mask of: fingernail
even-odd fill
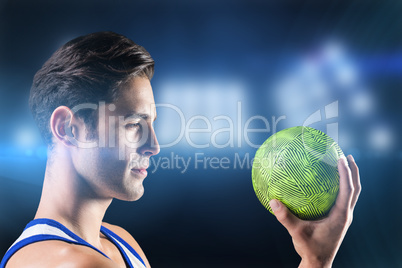
[[[270,201],[270,206],[274,212],[279,209],[280,206],[278,201],[274,199]]]
[[[349,159],[353,161],[354,161],[354,157],[352,155],[348,155]]]

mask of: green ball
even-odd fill
[[[273,213],[269,204],[269,200],[276,199],[285,204],[294,215],[301,219],[308,220],[316,220],[326,216],[335,202],[339,189],[339,175],[337,167],[338,158],[344,157],[343,152],[335,141],[330,137],[321,131],[308,127],[297,126],[280,131],[268,138],[257,151],[253,162],[252,175],[252,181],[254,190],[258,198],[264,207]]]

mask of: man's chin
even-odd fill
[[[121,196],[117,197],[117,199],[124,201],[135,201],[139,200],[143,195],[144,193],[144,189],[142,186],[141,189],[136,189],[136,190],[131,192],[127,192],[127,193]]]

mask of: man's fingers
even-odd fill
[[[350,166],[352,177],[352,181],[354,189],[353,195],[351,203],[351,208],[353,209],[356,204],[357,201],[360,193],[361,191],[361,186],[360,179],[359,170],[352,155],[349,155],[348,158],[349,168]]]
[[[270,201],[270,206],[272,209],[277,219],[288,231],[291,235],[294,229],[298,224],[299,220],[300,222],[301,220],[297,218],[294,214],[292,214],[286,206],[277,200],[274,199]]]
[[[351,171],[348,166],[345,158],[341,158],[338,162],[338,170],[340,178],[339,192],[336,201],[334,209],[334,213],[330,213],[336,218],[341,217],[347,218],[350,207],[353,194],[354,190]]]

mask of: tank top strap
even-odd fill
[[[128,243],[115,233],[109,229],[103,226],[101,226],[101,232],[112,242],[117,246],[120,251],[125,257],[131,268],[146,268],[146,266],[143,260],[140,256]]]
[[[42,241],[57,240],[75,244],[89,247],[95,250],[104,256],[110,258],[99,250],[72,232],[60,223],[51,219],[34,219],[26,225],[25,229],[19,237],[11,246],[7,251],[2,260],[0,264],[0,268],[4,268],[11,257],[20,249],[30,244]]]

